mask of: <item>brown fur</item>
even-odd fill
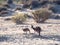
[[[27,33],[29,30],[29,34],[30,32],[29,28],[25,28],[25,29],[22,30]]]
[[[41,32],[42,31],[40,27],[36,27],[34,28],[32,24],[31,27],[35,32],[39,33],[39,37]]]

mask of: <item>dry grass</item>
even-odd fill
[[[27,16],[25,15],[27,14],[19,13],[21,14],[16,14],[12,17],[12,21],[16,23],[24,23],[22,22],[26,21]]]
[[[34,12],[33,11],[34,18],[37,23],[42,22],[43,22],[49,18],[51,14],[51,12],[47,9],[43,9],[45,8],[38,10]]]

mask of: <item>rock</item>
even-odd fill
[[[6,3],[11,4],[13,3],[13,0],[7,0],[9,1]]]
[[[56,19],[60,19],[60,16],[57,15],[55,18]]]
[[[8,8],[1,7],[0,9],[0,13],[2,11],[6,11],[7,9]]]

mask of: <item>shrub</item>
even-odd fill
[[[34,18],[37,23],[43,22],[51,16],[51,12],[49,10],[45,9],[40,9],[42,10],[38,10],[34,12],[33,11]]]
[[[26,14],[21,14],[23,13],[19,14],[18,14],[12,17],[12,21],[18,24],[20,24],[24,22],[24,20],[25,22],[27,17]]]

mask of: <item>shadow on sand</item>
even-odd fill
[[[28,39],[32,39],[32,40],[36,38],[41,39],[51,40],[60,41],[60,35],[50,35],[46,36],[48,35],[42,36],[43,35],[40,36],[33,33],[29,34],[27,34],[26,38]],[[26,35],[26,34],[25,33],[25,35]]]
[[[0,36],[0,42],[3,42],[9,40],[9,37],[4,36]]]
[[[15,35],[18,39],[18,40],[21,39],[19,40],[23,39],[23,38],[26,39],[24,38],[34,40],[35,39],[39,39],[37,40],[42,39],[49,40],[60,41],[60,35],[47,35],[41,36],[43,35],[40,36],[33,33],[27,34],[24,33],[24,34],[19,36]],[[16,38],[14,38],[14,35],[12,36],[7,37],[9,36],[0,36],[0,42],[9,41],[15,41]],[[22,38],[21,37],[22,36]]]

